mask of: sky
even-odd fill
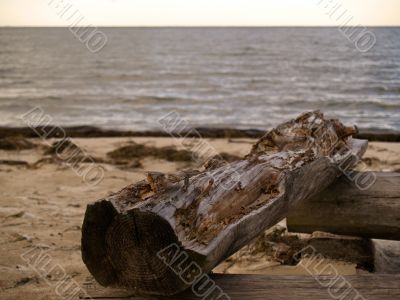
[[[0,0],[0,26],[69,26],[76,22],[80,25],[107,26],[338,26],[347,21],[347,25],[380,26],[400,26],[400,0]]]

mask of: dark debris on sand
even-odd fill
[[[118,148],[106,154],[111,159],[113,164],[125,164],[136,160],[145,157],[149,157],[149,156],[173,162],[190,162],[196,160],[196,153],[185,149],[181,150],[177,149],[172,146],[167,146],[158,148],[153,146],[149,146],[132,142],[131,144]],[[216,156],[218,159],[227,162],[237,161],[241,157],[223,152]]]
[[[14,136],[16,137],[10,137],[0,138],[0,150],[15,151],[30,149],[34,149],[37,145],[22,137]]]
[[[118,148],[117,149],[107,153],[107,156],[116,162],[130,161],[134,159],[146,157],[150,156],[162,159],[169,161],[178,162],[188,162],[193,159],[191,151],[185,150],[178,150],[173,147],[169,146],[159,148],[151,146],[147,146],[142,144],[132,143],[132,144]]]

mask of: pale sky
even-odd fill
[[[400,26],[400,0],[0,0],[0,26],[69,26],[75,20],[81,20],[79,25],[110,26],[326,26],[337,26],[351,18],[349,25],[380,26]],[[67,8],[62,16],[62,8]]]

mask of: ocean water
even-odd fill
[[[85,125],[134,130],[159,129],[157,119],[172,111],[176,111],[194,126],[226,127],[267,129],[304,111],[320,109],[329,115],[343,119],[347,123],[356,124],[361,128],[400,130],[400,28],[369,28],[375,35],[377,41],[374,48],[363,54],[336,28],[100,28],[108,38],[107,45],[97,53],[92,53],[66,28],[0,28],[0,126],[25,126],[19,115],[39,105],[52,119],[52,123],[63,126]]]

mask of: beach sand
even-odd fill
[[[49,254],[52,263],[60,267],[80,285],[90,276],[81,258],[80,248],[81,228],[86,205],[145,177],[146,171],[156,171],[168,173],[183,169],[197,167],[196,162],[179,157],[171,159],[161,155],[156,157],[144,155],[138,159],[123,161],[110,158],[107,153],[123,146],[137,144],[146,146],[145,150],[171,146],[183,150],[182,141],[172,138],[142,138],[76,138],[72,140],[84,152],[80,154],[93,156],[105,170],[103,180],[95,186],[88,185],[74,169],[50,155],[43,155],[54,140],[29,139],[34,144],[32,149],[18,150],[0,150],[0,193],[1,197],[0,214],[1,229],[0,238],[0,286],[2,299],[58,299],[55,287],[58,279],[51,276],[44,278],[35,270],[35,266],[29,266],[23,254],[38,246]],[[214,272],[280,274],[307,274],[306,270],[294,265],[284,265],[262,249],[254,252],[244,249],[216,268]],[[365,156],[363,170],[384,171],[400,171],[400,143],[393,143],[371,142]],[[255,140],[247,139],[205,139],[218,153],[223,152],[242,157],[248,152]],[[354,274],[365,271],[357,269],[355,263],[336,260],[326,260],[325,264],[333,262],[340,274]]]

